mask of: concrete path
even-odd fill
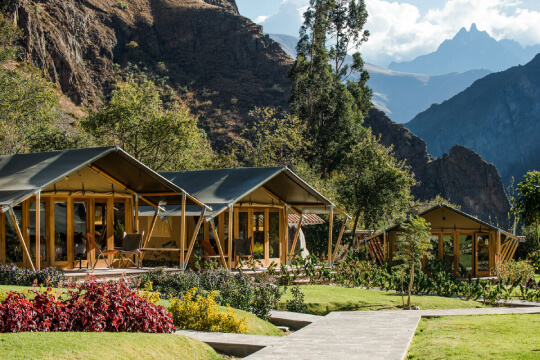
[[[309,359],[371,359],[400,360],[404,359],[421,317],[497,314],[526,314],[540,313],[540,306],[514,307],[459,309],[422,310],[414,311],[377,311],[333,312],[324,317],[284,312],[273,312],[272,316],[290,321],[311,323],[292,334],[281,338],[275,337],[233,334],[222,334],[187,331],[179,331],[178,334],[194,337],[209,344],[220,351],[238,356],[250,355],[245,359],[259,359],[263,360],[286,359],[298,360]],[[249,350],[241,354],[242,345]],[[232,348],[236,353],[230,352]]]

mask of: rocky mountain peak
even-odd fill
[[[235,1],[236,0],[202,0],[205,2],[211,5],[213,5],[224,8],[238,15],[239,15],[239,13],[237,5]]]

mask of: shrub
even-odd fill
[[[288,311],[303,313],[307,312],[307,307],[304,301],[304,295],[301,291],[299,286],[298,286],[291,288],[292,298],[291,300],[287,300],[286,303],[286,307]]]
[[[122,1],[120,1],[116,3],[115,6],[120,9],[124,10],[129,8],[128,4]]]
[[[57,298],[55,292],[50,288],[42,288],[38,290],[31,290],[27,293],[35,295],[30,299],[24,294],[10,291],[0,305],[0,332],[39,331],[79,331],[92,332],[111,331],[161,333],[171,333],[176,330],[172,321],[172,317],[163,306],[156,305],[149,302],[137,295],[137,290],[129,288],[123,281],[106,284],[92,280],[68,290],[67,296]]]
[[[57,286],[59,282],[65,282],[66,279],[63,273],[58,269],[51,267],[38,271],[18,268],[14,265],[0,265],[0,285],[7,285],[30,286],[35,282],[42,284],[53,286]]]
[[[540,250],[535,250],[537,251],[532,252],[527,255],[527,260],[529,260],[535,271],[538,272],[540,271]]]
[[[506,285],[511,285],[520,282],[524,285],[530,278],[534,278],[534,269],[529,261],[516,261],[512,259],[505,262],[501,262],[497,263],[494,272],[498,279],[502,281]]]
[[[246,323],[246,318],[239,320],[229,305],[226,313],[220,312],[215,300],[217,292],[213,291],[207,296],[196,295],[197,289],[193,288],[184,295],[181,300],[174,297],[170,298],[171,304],[168,310],[172,315],[174,324],[181,329],[189,329],[216,332],[239,333],[246,333],[250,330]]]

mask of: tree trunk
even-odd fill
[[[408,295],[407,306],[410,310],[410,300],[412,288],[414,280],[414,264],[412,264],[410,278],[410,280],[408,288]]]

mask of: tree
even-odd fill
[[[354,234],[360,220],[366,229],[374,229],[388,224],[390,220],[402,216],[408,207],[411,199],[410,189],[415,183],[414,178],[409,169],[403,162],[398,162],[392,155],[391,148],[387,148],[380,144],[369,129],[366,136],[357,144],[353,147],[347,156],[343,173],[338,177],[337,184],[338,198],[354,216],[353,228]]]
[[[518,184],[517,190],[518,198],[515,202],[514,213],[521,218],[523,218],[526,226],[534,225],[538,246],[540,246],[540,172],[536,171],[530,171],[524,176],[525,180]]]
[[[424,256],[429,260],[432,256],[430,252],[432,245],[429,238],[431,228],[429,223],[423,218],[418,216],[409,216],[409,220],[401,225],[402,231],[397,235],[396,244],[395,261],[402,261],[401,268],[410,272],[408,291],[407,308],[410,308],[410,298],[414,280],[415,268],[421,269],[421,261]]]
[[[305,20],[300,32],[300,38],[297,48],[297,58],[289,74],[292,81],[290,105],[292,114],[305,122],[307,135],[312,144],[311,149],[311,157],[320,167],[323,178],[339,167],[351,147],[366,133],[362,125],[362,111],[368,111],[371,91],[364,85],[369,75],[363,69],[363,64],[359,52],[354,55],[352,64],[346,63],[347,52],[367,40],[369,33],[362,30],[368,15],[363,0],[310,0],[310,5],[304,15]],[[360,82],[348,86],[344,83],[351,70],[362,73]]]
[[[23,38],[23,34],[22,30],[15,26],[12,20],[7,17],[4,14],[0,13],[0,62],[10,59],[15,59],[17,54],[17,50],[16,43]]]
[[[305,136],[305,124],[296,117],[289,114],[279,116],[277,109],[273,108],[256,108],[248,113],[254,120],[251,126],[245,128],[241,133],[242,139],[236,141],[232,144],[233,150],[243,161],[246,166],[254,166],[256,167],[285,165],[291,167],[303,159],[309,143]]]
[[[151,80],[138,80],[132,77],[126,81],[117,83],[116,88],[112,91],[110,101],[100,109],[90,114],[87,120],[83,122],[83,127],[100,142],[105,145],[117,145],[132,155],[138,160],[157,171],[185,169],[189,170],[210,167],[216,157],[204,132],[197,127],[198,118],[190,114],[189,109],[174,102],[169,108],[165,108],[160,98],[160,90]]]

